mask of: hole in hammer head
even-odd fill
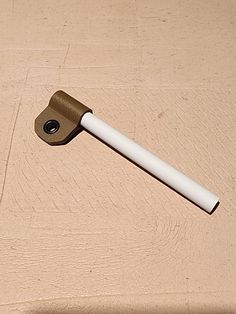
[[[44,130],[47,134],[53,134],[57,132],[60,127],[60,125],[58,121],[54,120],[49,120],[46,122],[45,123],[43,128]]]

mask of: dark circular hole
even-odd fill
[[[43,128],[46,133],[49,134],[53,134],[57,132],[60,126],[59,122],[55,120],[50,120],[45,123]]]

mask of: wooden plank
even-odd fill
[[[235,78],[235,24],[236,6],[234,1],[188,1],[121,0],[39,1],[1,1],[0,20],[1,115],[0,186],[1,199],[0,208],[0,313],[62,314],[118,312],[137,313],[210,313],[235,313],[236,277],[234,262],[236,257],[235,170],[235,103],[236,99]],[[34,119],[46,106],[50,97],[58,89],[62,89],[93,108],[95,114],[198,181],[220,196],[221,204],[211,217],[85,132],[81,134],[66,146],[50,147],[37,137],[33,128]]]

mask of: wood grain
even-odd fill
[[[1,88],[0,189],[0,313],[57,314],[70,313],[236,313],[236,279],[235,148],[236,58],[235,29],[236,2],[228,0],[224,1],[104,0],[54,1],[2,0],[0,4],[0,84]],[[60,88],[92,108],[97,115],[219,195],[221,204],[211,217],[126,160],[85,132],[81,134],[66,146],[50,147],[37,137],[33,129],[34,118],[45,108],[51,95]]]

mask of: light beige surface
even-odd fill
[[[62,314],[93,313],[236,313],[236,251],[235,170],[236,32],[236,1],[106,0],[58,1],[0,0],[0,84],[1,88],[0,187],[1,198],[0,213],[0,313]],[[200,182],[220,196],[221,204],[211,217],[108,148],[85,132],[64,147],[50,147],[38,138],[33,129],[34,118],[47,106],[50,96],[58,89],[62,89],[94,109],[94,113]]]

